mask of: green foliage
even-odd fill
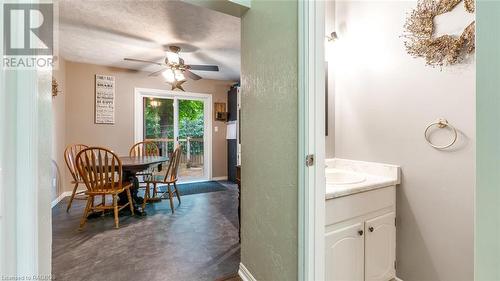
[[[161,100],[158,106],[152,106],[151,103],[153,100],[145,98],[144,116],[145,120],[145,138],[173,138],[173,100],[165,99]]]
[[[160,121],[161,119],[159,113],[159,109],[158,107],[146,106],[144,111],[145,125],[145,137],[148,138],[160,138],[161,136],[161,128]]]
[[[149,139],[156,138],[174,138],[173,125],[173,100],[165,99],[161,99],[159,106],[152,106],[151,104],[152,100],[146,98],[144,101],[145,105],[144,109],[145,129],[145,137]],[[196,138],[203,138],[204,132],[204,104],[202,101],[188,100],[179,100],[179,139],[186,139],[187,137]],[[198,154],[203,153],[203,142],[193,142],[190,143],[191,154]],[[168,143],[170,152],[173,148],[172,143]],[[185,143],[182,143],[183,147],[183,150],[186,150]]]
[[[180,100],[179,103],[179,139],[186,139],[187,137],[196,138],[203,138],[204,132],[204,106],[203,102],[199,101],[187,100]],[[192,155],[199,154],[203,154],[203,142],[194,141],[190,143],[190,151]],[[183,148],[185,154],[187,149],[184,142]]]
[[[202,101],[190,100],[179,100],[179,119],[182,120],[187,119],[191,120],[195,120],[200,118],[200,116],[203,117],[204,109],[204,105]]]
[[[185,119],[181,119],[179,122],[179,137],[182,138],[190,137],[193,138],[201,138],[203,137],[204,129],[204,120],[203,115],[198,118],[193,120]]]

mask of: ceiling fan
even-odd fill
[[[184,91],[182,84],[187,81],[186,77],[193,80],[199,80],[203,78],[190,70],[205,71],[219,71],[219,67],[216,65],[191,65],[185,64],[184,60],[178,55],[181,50],[181,48],[177,46],[169,46],[165,56],[164,62],[157,62],[139,59],[127,58],[123,60],[158,65],[164,67],[160,70],[152,73],[148,76],[157,76],[161,74],[166,80],[170,84],[172,85],[172,90],[177,88]]]

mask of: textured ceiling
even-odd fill
[[[224,80],[239,80],[240,70],[240,19],[235,17],[192,5],[179,1],[133,1],[117,0],[96,1],[62,0],[57,2],[59,7],[59,54],[66,59],[72,61],[105,65],[152,72],[159,70],[160,66],[150,66],[146,64],[123,61],[124,57],[136,58],[146,60],[163,61],[165,46],[170,45],[177,45],[183,48],[181,56],[187,64],[214,64],[219,66],[220,72],[192,71],[205,78]]]

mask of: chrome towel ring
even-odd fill
[[[447,120],[443,118],[441,118],[434,122],[432,123],[427,126],[424,132],[424,136],[426,141],[433,147],[437,149],[445,149],[451,147],[456,142],[458,135],[456,128],[449,124]],[[448,127],[452,129],[453,133],[453,137],[450,143],[440,146],[434,144],[430,141],[428,133],[429,129],[434,126],[436,126],[441,129],[444,128]]]

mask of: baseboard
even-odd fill
[[[244,281],[257,281],[246,267],[241,263],[240,262],[239,267],[238,274],[240,278]],[[392,280],[399,281],[403,281],[403,280],[397,277],[396,277]]]
[[[228,180],[228,177],[226,176],[222,177],[212,177],[212,180],[215,181],[221,181]]]
[[[239,267],[238,274],[243,281],[256,281],[256,280],[252,275],[248,269],[241,263],[240,263]]]
[[[71,196],[71,192],[70,191],[66,191],[66,192],[61,193],[57,198],[53,200],[51,204],[51,208],[55,207],[62,199],[68,196]]]
[[[60,201],[66,197],[67,197],[71,196],[72,192],[73,191],[66,191],[62,193],[59,196],[51,202],[51,208],[55,207]],[[77,192],[84,191],[86,190],[84,189],[77,189]]]

